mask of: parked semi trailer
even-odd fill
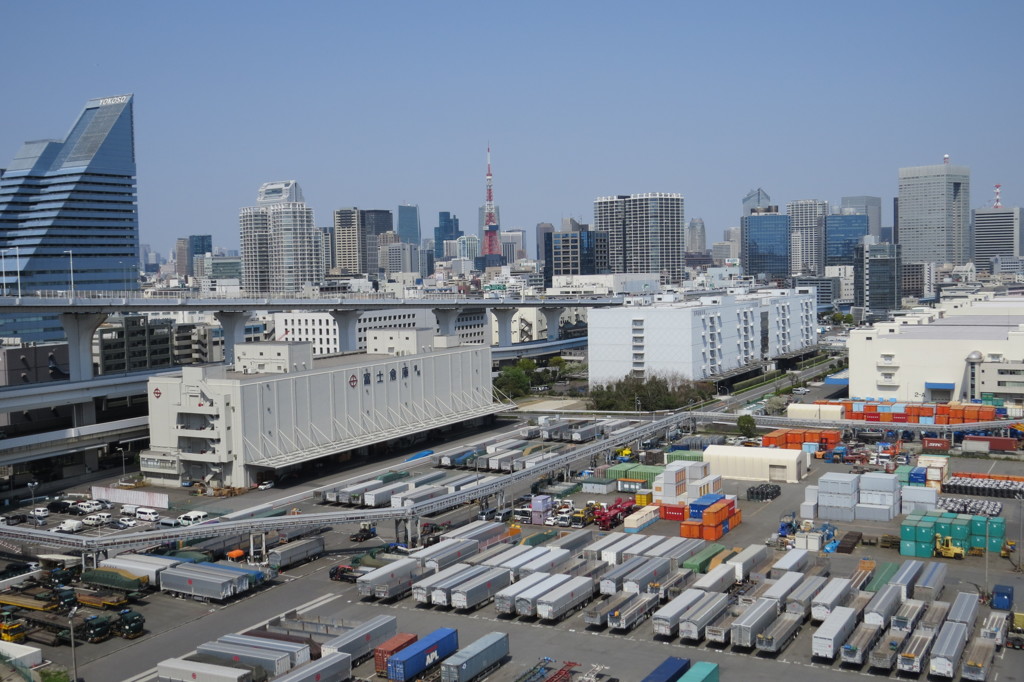
[[[391,563],[361,576],[356,580],[358,592],[361,597],[374,597],[382,599],[394,599],[409,593],[416,576],[420,569],[416,561],[412,559],[406,558]]]
[[[274,679],[274,682],[314,682],[328,680],[351,680],[352,659],[347,654],[336,653],[328,655]]]
[[[927,669],[927,660],[929,651],[937,633],[919,626],[912,634],[899,655],[897,665],[899,672],[918,674]]]
[[[336,653],[344,653],[350,656],[354,666],[374,655],[375,648],[397,635],[397,619],[393,616],[381,615],[370,619],[321,644],[321,654],[325,656]]]
[[[904,630],[898,630],[891,627],[876,643],[869,655],[868,660],[869,667],[881,670],[891,671],[895,665],[899,654],[910,637],[910,633]]]
[[[506,569],[497,567],[490,569],[486,572],[461,584],[452,590],[450,598],[451,606],[457,609],[466,610],[476,608],[493,598],[498,591],[508,586],[511,581],[511,573]]]
[[[429,605],[431,601],[431,594],[434,586],[439,583],[460,574],[470,568],[470,565],[466,563],[456,563],[439,572],[424,577],[413,583],[411,591],[414,599],[417,603]]]
[[[928,606],[923,600],[911,599],[902,603],[891,619],[891,626],[894,630],[898,630],[910,633],[917,625]]]
[[[963,657],[961,671],[963,679],[985,682],[990,674],[996,651],[996,643],[991,639],[977,637],[973,641]]]
[[[451,606],[452,591],[466,582],[474,579],[495,569],[491,567],[481,566],[472,566],[455,575],[434,584],[431,589],[431,603],[436,606],[445,607]]]
[[[723,646],[728,645],[731,639],[731,629],[732,625],[740,615],[752,605],[737,605],[730,606],[714,620],[705,627],[705,639],[710,643],[715,643]]]
[[[586,605],[593,597],[596,591],[596,583],[593,578],[575,577],[537,600],[537,615],[541,620],[550,621],[560,621],[570,614]]]
[[[812,656],[833,660],[839,655],[842,644],[846,641],[852,632],[856,623],[856,613],[852,608],[839,606],[834,608],[819,628],[815,632],[812,639]]]
[[[797,636],[804,620],[804,616],[798,613],[782,612],[763,633],[757,635],[755,645],[758,650],[768,653],[779,653]]]
[[[862,622],[854,629],[853,633],[842,647],[841,652],[841,663],[852,665],[862,665],[866,661],[871,650],[879,638],[882,631],[880,626],[875,623]]]
[[[731,629],[731,639],[733,646],[752,648],[756,646],[758,635],[766,631],[776,618],[778,613],[777,602],[772,599],[762,598],[749,608],[737,619],[733,623]]]
[[[493,632],[483,636],[454,654],[441,664],[441,682],[472,682],[481,678],[501,665],[509,654],[509,637],[507,633]]]
[[[815,576],[807,575],[796,589],[787,597],[785,608],[787,612],[799,614],[803,619],[810,615],[811,607],[811,603],[815,596],[820,592],[827,582],[827,578],[823,576]]]
[[[652,617],[654,635],[666,637],[673,637],[677,635],[680,618],[706,594],[701,590],[691,588],[686,590],[656,611]]]
[[[929,672],[932,676],[953,678],[960,668],[960,660],[965,647],[969,631],[968,626],[961,622],[947,621],[940,630],[932,647],[929,663]]]
[[[583,619],[586,624],[591,626],[603,628],[607,626],[609,615],[616,612],[638,597],[635,593],[619,592],[606,599],[600,599],[592,601],[584,611]]]
[[[539,599],[572,579],[570,576],[562,574],[555,574],[548,577],[548,579],[519,594],[516,598],[516,613],[520,616],[529,617],[533,617],[537,615],[537,605]]]
[[[722,613],[729,606],[729,599],[727,595],[719,593],[707,593],[696,604],[680,617],[679,624],[679,633],[681,638],[694,641],[700,641],[704,636],[705,627]]]
[[[655,611],[659,602],[658,595],[654,593],[645,593],[640,595],[623,607],[609,614],[607,622],[610,629],[617,630],[629,630],[645,620]]]
[[[550,574],[542,573],[534,573],[517,582],[512,584],[496,593],[494,598],[495,610],[500,615],[516,615],[516,599],[518,595],[550,578]]]
[[[325,549],[324,539],[320,536],[281,545],[267,552],[268,564],[275,570],[285,569],[317,558],[323,554]]]

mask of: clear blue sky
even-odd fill
[[[1024,204],[1021,49],[1015,36],[1024,14],[1021,2],[784,2],[780,3],[536,1],[503,2],[72,2],[5,2],[0,19],[4,69],[0,118],[0,168],[8,163],[23,140],[63,137],[88,98],[134,92],[141,240],[166,254],[177,236],[212,233],[216,245],[238,248],[237,209],[254,203],[257,187],[268,180],[297,179],[322,226],[337,207],[390,208],[406,202],[420,204],[424,236],[431,235],[439,209],[457,212],[465,229],[474,230],[484,193],[485,147],[490,142],[503,228],[524,227],[532,244],[534,224],[570,216],[591,220],[594,197],[661,190],[684,194],[686,218],[704,217],[710,243],[738,221],[742,195],[762,185],[776,202],[864,194],[883,196],[883,224],[890,224],[898,167],[941,162],[943,153],[972,170],[972,206],[988,205],[993,183],[1003,183],[1004,205]]]

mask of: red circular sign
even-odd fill
[[[350,378],[348,384],[349,382],[350,387],[354,388],[357,386],[358,382],[357,376],[353,374]]]
[[[154,388],[153,393],[154,398],[158,399],[161,397],[162,393],[160,389],[158,388]]]

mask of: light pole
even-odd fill
[[[74,617],[78,609],[78,605],[69,610],[68,616],[70,635],[70,641],[74,682],[78,682],[79,678],[78,674],[74,632]]]
[[[126,453],[124,447],[120,447],[116,449],[121,452],[122,456],[122,479],[126,478]]]
[[[26,484],[30,491],[31,499],[30,506],[34,507],[34,501],[35,497],[34,490],[38,486],[38,482],[33,481]]]
[[[70,286],[70,290],[71,296],[73,299],[75,290],[74,281],[73,250],[64,250],[63,253],[69,254],[69,266]]]

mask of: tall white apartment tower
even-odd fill
[[[312,209],[305,204],[301,190],[296,180],[264,183],[259,189],[256,206],[243,208],[240,212],[240,237],[243,260],[243,287],[249,293],[292,293],[300,291],[304,285],[319,282],[324,273],[323,233],[315,226]]]
[[[959,265],[963,265],[972,260],[970,224],[970,171],[968,167],[949,164],[947,155],[945,164],[903,168],[899,169],[899,209],[896,239],[902,248],[902,259],[905,264],[920,262]]]
[[[600,197],[595,200],[594,213],[595,230],[607,232],[609,236],[609,264],[612,273],[658,273],[662,284],[679,283],[684,279],[684,197],[677,193],[645,193],[640,194]]]
[[[823,273],[823,242],[824,220],[828,214],[829,206],[828,201],[808,199],[789,202],[787,206],[791,229],[790,270],[791,274],[817,275]]]

